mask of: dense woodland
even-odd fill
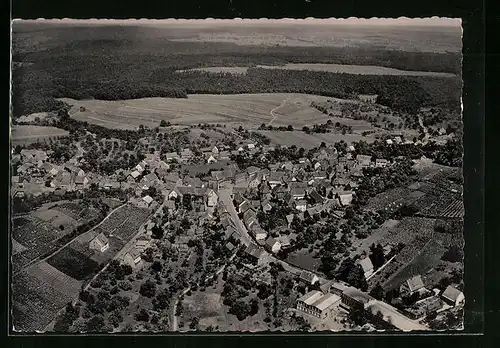
[[[58,109],[62,104],[53,98],[68,97],[79,99],[93,98],[107,100],[117,100],[147,97],[169,97],[184,98],[193,93],[210,93],[219,94],[273,92],[301,92],[336,97],[351,97],[355,94],[380,94],[380,103],[404,111],[413,111],[418,107],[430,105],[446,105],[458,107],[461,88],[460,78],[355,75],[323,72],[278,70],[255,68],[256,64],[279,65],[290,63],[329,63],[385,66],[399,69],[460,73],[460,55],[455,53],[437,53],[409,52],[347,47],[342,48],[324,47],[301,48],[293,47],[255,47],[241,46],[224,43],[194,43],[165,41],[114,39],[78,40],[47,49],[31,47],[25,43],[14,43],[14,61],[28,63],[15,68],[13,75],[13,106],[14,116]],[[251,66],[246,75],[217,74],[195,71],[179,73],[175,70],[205,66]]]

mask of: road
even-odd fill
[[[272,118],[268,124],[269,127],[273,122],[274,122],[276,118],[275,111],[276,111],[280,108],[284,106],[289,100],[290,102],[291,97],[285,99],[280,105],[274,108],[270,111]]]
[[[232,220],[236,227],[239,233],[242,243],[247,246],[251,244],[258,245],[253,239],[248,232],[248,231],[239,217],[236,211],[229,193],[227,190],[219,190],[219,197],[225,204],[227,209],[231,216]],[[277,258],[272,254],[264,250],[263,256],[266,261],[281,264],[286,271],[295,275],[298,275],[304,270],[285,261],[281,260]],[[326,282],[327,280],[317,275],[321,282]]]
[[[73,241],[82,236],[92,231],[97,228],[103,223],[115,212],[119,209],[126,205],[128,203],[124,203],[114,209],[100,222],[98,224],[87,231],[80,234],[75,237],[49,255],[42,259],[37,258],[31,261],[20,270],[13,274],[14,275],[18,274],[20,272],[33,264],[37,262],[41,262],[45,261],[67,246],[73,242]]]
[[[233,204],[231,196],[227,190],[221,189],[219,192],[219,199],[221,199],[225,205],[238,232],[240,236],[242,243],[247,246],[253,243],[253,241],[248,231],[239,217]]]

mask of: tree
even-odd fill
[[[137,314],[136,312],[135,318],[137,321],[148,322],[149,322],[149,315],[147,311],[143,308]]]
[[[191,322],[189,326],[190,329],[193,330],[197,329],[198,327],[199,322],[199,318],[198,317],[194,317]]]
[[[159,239],[161,239],[163,237],[164,233],[164,231],[162,227],[158,225],[155,224],[152,229],[152,238]]]
[[[103,318],[101,315],[97,315],[92,318],[87,322],[86,329],[87,332],[101,332],[105,325],[105,323]]]
[[[140,294],[146,297],[151,298],[155,296],[156,290],[156,284],[153,282],[149,280],[148,280],[140,286]]]
[[[287,127],[287,131],[293,131],[294,129],[292,125],[288,125]]]
[[[381,300],[384,298],[384,290],[382,286],[381,286],[379,282],[378,281],[372,290],[371,290],[369,294],[376,299]]]
[[[368,285],[362,268],[360,264],[356,264],[351,270],[349,273],[347,277],[347,283],[363,291],[367,291]]]
[[[370,248],[370,255],[369,257],[375,269],[379,268],[384,264],[385,260],[384,252],[383,248],[380,243],[375,246],[375,244],[371,244],[373,245]]]
[[[152,265],[151,264],[151,269],[156,273],[161,272],[162,268],[162,264],[158,261],[154,261]]]

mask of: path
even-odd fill
[[[21,269],[12,275],[16,275],[23,270],[37,262],[41,262],[45,261],[67,246],[77,239],[78,238],[89,233],[100,226],[103,223],[115,212],[119,209],[126,205],[128,203],[125,203],[117,207],[110,212],[104,219],[95,226],[85,232],[82,233],[76,236],[65,244],[57,249],[52,253],[44,258],[43,259],[37,258],[31,261]]]
[[[427,127],[424,126],[423,121],[421,115],[419,115],[418,118],[419,125],[423,128],[424,132],[424,138],[422,139],[422,143],[427,143],[428,138],[429,140],[429,135]]]
[[[275,111],[284,106],[292,97],[290,95],[290,97],[284,100],[283,101],[280,105],[274,108],[270,111],[270,115],[273,117],[268,124],[269,127],[275,120],[277,116],[275,115]]]
[[[171,320],[172,326],[171,331],[178,331],[178,319],[176,314],[177,305],[178,307],[179,298],[184,295],[191,290],[191,286],[189,286],[189,287],[183,290],[176,298],[174,302],[171,310],[171,314],[172,318]],[[215,273],[205,278],[205,282],[217,276],[221,273],[222,273],[226,266],[233,260],[237,253],[237,251],[235,251],[231,256],[226,262],[226,263],[219,268]]]

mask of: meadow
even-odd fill
[[[446,77],[455,77],[456,75],[452,73],[437,72],[429,71],[416,71],[396,69],[382,66],[366,65],[328,64],[330,63],[289,63],[284,65],[257,65],[258,68],[270,69],[299,70],[318,71],[336,73],[367,75],[386,75],[409,76],[423,76]],[[227,67],[221,66],[219,67],[208,67],[196,68],[185,70],[180,70],[177,72],[194,71],[200,71],[212,73],[246,74],[249,67]]]
[[[349,134],[321,133],[307,134],[303,131],[279,132],[258,130],[257,132],[269,138],[273,144],[289,146],[295,145],[299,148],[309,149],[320,146],[323,141],[326,144],[333,144],[342,140],[349,144],[363,140],[370,143],[376,140],[374,136],[365,136],[354,134]]]
[[[13,125],[11,128],[11,137],[13,145],[34,143],[34,142],[46,140],[52,138],[64,137],[69,135],[69,132],[60,128],[45,126],[21,125]]]
[[[287,93],[264,93],[256,94],[216,95],[211,94],[189,95],[188,99],[174,98],[146,98],[116,101],[100,100],[78,100],[66,98],[57,99],[73,106],[68,113],[75,119],[111,128],[122,129],[137,129],[139,125],[154,127],[159,126],[161,120],[166,120],[175,125],[190,125],[202,123],[244,124],[259,125],[270,122],[273,118],[272,111],[282,105],[287,104],[288,110],[276,110],[274,124],[292,125],[298,127],[327,121],[328,117],[310,106],[311,101],[327,101],[326,97],[303,94]],[[80,107],[84,107],[85,111],[80,111]],[[280,113],[287,111],[286,115]]]

